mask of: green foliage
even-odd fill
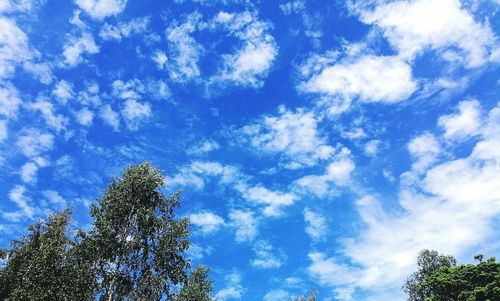
[[[179,207],[180,192],[165,198],[160,190],[165,182],[160,170],[151,167],[149,163],[143,163],[126,169],[121,179],[114,178],[112,182],[107,188],[104,194],[91,209],[91,214],[94,219],[93,228],[84,240],[89,250],[93,252],[94,256],[98,263],[97,276],[100,284],[98,291],[101,300],[161,300],[165,294],[169,298],[174,298],[174,286],[182,283],[186,280],[189,263],[184,256],[190,244],[188,240],[190,223],[188,219],[174,220],[174,209]]]
[[[211,299],[210,295],[212,294],[212,280],[208,277],[209,269],[203,266],[197,266],[191,273],[190,277],[185,283],[176,298],[176,301],[190,301],[194,300],[199,301],[210,301]]]
[[[11,250],[4,250],[3,254],[6,260],[6,264],[0,271],[0,300],[7,300],[92,300],[94,284],[90,268],[86,261],[77,260],[78,246],[67,236],[67,229],[70,219],[70,211],[65,211],[50,216],[47,222],[41,222],[29,227],[30,234],[18,241],[13,241]]]
[[[184,255],[190,245],[189,238],[189,219],[176,220],[174,210],[180,206],[180,191],[166,198],[161,190],[165,181],[159,170],[151,167],[148,162],[127,168],[121,178],[114,178],[103,194],[92,207],[90,213],[94,220],[92,229],[87,232],[79,230],[72,238],[67,234],[71,216],[69,211],[51,215],[47,222],[40,222],[29,228],[30,234],[18,241],[13,242],[11,250],[0,250],[0,256],[5,264],[0,269],[0,300],[18,301],[39,300],[104,300],[108,301],[121,300],[138,301],[173,300],[208,301],[213,287],[208,268],[198,267],[189,274],[190,263]]]
[[[428,286],[425,285],[425,277],[434,273],[441,267],[448,267],[455,266],[456,262],[455,258],[441,254],[436,251],[430,250],[424,250],[419,253],[417,260],[418,271],[415,272],[409,276],[402,288],[405,293],[407,293],[409,301],[424,301],[431,293]]]
[[[483,254],[478,254],[474,258],[480,262],[477,265],[471,264],[460,265],[456,266],[455,261],[451,256],[443,256],[434,251],[423,250],[419,256],[419,270],[411,275],[408,279],[403,288],[408,294],[408,300],[437,301],[489,301],[500,300],[500,263],[495,262],[495,258],[491,257],[487,261],[483,262]]]
[[[476,265],[472,264],[468,264],[451,267],[442,267],[436,272],[428,276],[425,280],[425,285],[429,287],[431,292],[430,297],[425,301],[445,301],[450,300],[463,301],[490,300],[488,301],[500,300],[500,263],[495,262],[495,258],[492,257],[485,262],[481,262]]]

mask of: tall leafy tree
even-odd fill
[[[151,167],[148,162],[127,168],[121,178],[114,178],[103,194],[91,208],[91,214],[94,219],[93,228],[85,238],[83,244],[93,253],[96,264],[98,288],[97,295],[99,300],[161,300],[166,297],[168,301],[175,299],[176,287],[187,281],[187,272],[190,265],[184,254],[189,247],[189,219],[175,220],[174,209],[179,207],[180,191],[166,197],[161,191],[165,180],[159,169]]]
[[[95,283],[89,261],[77,256],[79,252],[77,242],[69,237],[67,228],[72,214],[68,211],[50,215],[47,222],[40,222],[29,227],[30,234],[12,243],[12,249],[1,252],[6,264],[0,270],[0,300],[14,300],[18,301],[29,300],[93,300],[93,294]]]
[[[496,262],[494,256],[483,262],[482,260],[483,256],[480,254],[474,257],[480,261],[478,265],[467,264],[449,267],[443,267],[434,273],[425,278],[425,284],[430,290],[430,296],[425,300],[430,301],[446,301],[450,300],[459,301],[493,301],[500,300],[500,263]]]
[[[437,301],[493,301],[500,300],[500,263],[495,262],[495,258],[492,257],[483,262],[484,255],[479,254],[474,257],[480,263],[476,265],[472,264],[457,265],[454,257],[441,255],[435,251],[424,250],[419,254],[418,261],[419,270],[411,275],[406,282],[403,288],[408,295],[408,300]]]
[[[436,251],[432,250],[422,250],[417,257],[417,262],[418,270],[410,275],[407,279],[402,288],[403,290],[408,296],[408,301],[424,301],[431,293],[429,288],[426,284],[425,279],[437,271],[442,267],[451,267],[456,265],[456,259],[452,256],[440,254]]]
[[[184,284],[178,295],[176,297],[175,301],[208,301],[212,300],[211,295],[213,290],[212,285],[212,281],[209,275],[209,268],[202,266],[197,266],[191,273],[189,278]]]
[[[158,169],[151,167],[148,162],[127,168],[121,178],[114,178],[103,194],[91,208],[91,215],[94,219],[92,229],[87,232],[79,230],[75,235],[68,235],[68,226],[71,220],[71,213],[67,211],[51,215],[47,222],[40,222],[30,227],[30,234],[13,243],[10,250],[0,250],[0,256],[4,263],[0,268],[0,300],[18,301],[31,300],[103,300],[107,301],[120,300],[171,300],[208,301],[212,292],[212,281],[209,276],[208,268],[200,266],[189,273],[190,263],[184,253],[189,247],[189,219],[175,219],[174,210],[179,207],[180,191],[166,197],[162,192],[164,178]]]

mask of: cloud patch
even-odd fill
[[[366,23],[376,25],[381,28],[388,40],[398,51],[401,57],[411,60],[420,53],[428,49],[436,50],[445,58],[450,57],[459,58],[465,66],[470,68],[477,67],[488,61],[493,50],[498,47],[495,40],[495,36],[489,26],[476,22],[471,14],[463,8],[459,0],[421,0],[417,1],[398,1],[379,5],[373,10],[361,10],[361,20]],[[460,52],[456,53],[458,48]]]
[[[222,11],[214,18],[213,26],[220,26],[231,35],[241,40],[241,46],[234,53],[222,55],[222,62],[220,67],[215,76],[209,80],[221,85],[237,85],[258,88],[262,87],[264,78],[266,77],[278,52],[278,47],[273,38],[268,32],[273,27],[270,23],[259,20],[257,14],[248,12],[238,13],[230,13]]]
[[[239,132],[242,142],[250,144],[255,149],[259,152],[281,154],[286,156],[286,160],[283,164],[284,168],[295,169],[307,166],[314,166],[318,161],[328,159],[334,152],[334,148],[327,143],[325,138],[319,133],[318,126],[318,120],[314,113],[301,109],[294,111],[286,109],[284,106],[279,106],[279,114],[266,116],[254,123],[244,126]]]
[[[363,102],[370,102],[393,103],[402,101],[408,98],[414,93],[418,86],[417,82],[413,79],[412,74],[411,66],[402,59],[396,56],[384,56],[364,55],[360,57],[346,59],[323,69],[317,74],[303,83],[300,87],[301,91],[320,95],[333,105],[330,109],[331,113],[336,113],[341,112],[348,108],[351,101],[357,99]],[[335,104],[335,99],[342,98],[342,102]]]
[[[201,232],[206,235],[207,234],[211,234],[216,232],[224,223],[224,219],[212,212],[205,211],[203,212],[195,213],[190,215],[189,218],[192,224],[200,228]]]
[[[93,18],[96,19],[101,20],[105,18],[110,16],[114,16],[120,14],[125,8],[128,0],[75,0],[75,2],[79,7]]]

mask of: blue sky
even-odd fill
[[[166,192],[184,187],[183,207],[178,214],[192,218],[192,261],[211,266],[217,300],[283,300],[316,287],[320,300],[404,300],[400,288],[406,276],[415,269],[416,254],[425,247],[456,256],[462,262],[469,262],[473,254],[498,255],[500,198],[499,2],[439,0],[395,1],[239,1],[178,0],[172,1],[102,0],[49,1],[39,0],[0,0],[0,246],[6,247],[10,240],[25,233],[27,226],[66,206],[74,208],[77,227],[89,227],[88,205],[99,196],[113,175],[118,175],[127,165],[149,160],[168,175]]]

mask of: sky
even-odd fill
[[[237,0],[177,0],[173,1],[127,0],[0,0],[0,247],[7,247],[10,240],[26,234],[26,227],[67,206],[74,209],[75,227],[90,228],[88,209],[112,179],[130,165],[149,161],[167,176],[165,194],[183,188],[183,206],[176,215],[192,219],[192,246],[188,254],[193,263],[210,266],[216,300],[285,300],[316,287],[319,300],[404,300],[401,284],[414,271],[417,253],[424,248],[455,256],[461,262],[472,262],[473,254],[500,255],[500,69],[500,1],[481,0],[349,1],[299,0],[253,1]]]

